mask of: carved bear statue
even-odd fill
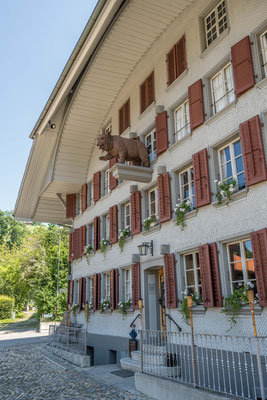
[[[134,139],[124,138],[120,136],[116,135],[107,134],[103,133],[97,137],[97,145],[102,152],[106,151],[108,153],[104,156],[99,157],[100,160],[109,160],[115,157],[119,163],[123,163],[127,161],[131,162],[133,165],[149,167],[149,161],[147,148],[145,146],[141,141]]]

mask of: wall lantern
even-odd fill
[[[141,245],[137,246],[139,251],[139,254],[142,256],[146,256],[148,253],[148,248],[150,251],[150,253],[153,257],[153,241],[152,239],[150,243],[146,242],[143,242]]]

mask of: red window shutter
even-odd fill
[[[82,299],[83,309],[86,302],[86,279],[84,276],[82,279]]]
[[[154,99],[154,72],[152,72],[150,76],[147,79],[147,107],[151,104],[153,103]]]
[[[211,268],[212,286],[214,303],[214,307],[222,307],[222,295],[221,288],[220,273],[219,268],[218,257],[217,246],[215,242],[210,244],[209,243],[209,248],[210,264]]]
[[[161,223],[167,221],[171,219],[171,208],[170,187],[170,182],[169,173],[167,172],[162,175],[159,176],[157,180],[158,184],[158,196],[159,222]]]
[[[118,274],[118,269],[114,269],[110,271],[110,290],[111,308],[112,310],[117,309],[118,303],[118,278],[119,272]]]
[[[74,241],[73,245],[74,249],[74,258],[76,259],[81,257],[81,250],[80,252],[81,247],[80,242],[81,244],[80,235],[81,231],[80,228],[74,230],[74,237],[73,241]]]
[[[84,212],[87,208],[87,184],[83,184],[85,185],[82,185],[82,193],[81,202],[82,212]]]
[[[258,115],[245,122],[240,125],[240,135],[244,165],[246,185],[250,186],[255,184],[267,180],[266,160],[265,162],[264,150],[261,132],[261,126],[259,117]]]
[[[197,153],[193,154],[192,158],[193,162],[194,180],[195,193],[196,205],[197,208],[205,205],[210,204],[211,200],[210,187],[209,177],[208,162],[208,157],[206,148]]]
[[[134,309],[138,309],[138,300],[139,300],[141,296],[140,281],[140,263],[135,263],[137,264],[132,264],[132,308]]]
[[[185,36],[183,36],[179,41],[176,46],[177,62],[177,77],[182,74],[185,70],[187,66],[186,61],[185,39]]]
[[[110,171],[109,176],[109,189],[112,190],[116,188],[117,186],[117,182],[118,182],[116,178],[114,178],[112,173]],[[115,165],[117,161],[115,156],[114,158],[112,158],[109,162],[109,168],[110,168],[114,165]]]
[[[140,113],[143,113],[146,108],[146,80],[140,87]]]
[[[68,300],[68,304],[72,305],[73,303],[73,292],[74,282],[75,281],[71,280],[67,282],[69,282],[69,293]]]
[[[66,218],[73,218],[75,217],[76,205],[76,194],[67,194],[66,197]]]
[[[202,289],[203,303],[204,307],[214,307],[214,300],[212,286],[211,266],[210,261],[209,246],[210,245],[206,244],[199,247],[199,260],[201,279]]]
[[[69,261],[73,261],[74,257],[74,233],[70,233],[69,236]]]
[[[100,217],[95,217],[94,220],[94,249],[95,251],[99,250],[100,246]]]
[[[98,273],[97,276],[98,276],[97,279],[97,307],[98,311],[100,309],[101,293],[101,273]]]
[[[168,77],[168,85],[170,85],[176,78],[176,46],[174,46],[167,55],[167,59]]]
[[[168,133],[167,116],[167,112],[165,111],[156,116],[155,120],[156,136],[156,142],[157,156],[166,151],[168,147]]]
[[[188,88],[189,106],[190,119],[190,123],[191,131],[204,123],[204,104],[203,99],[202,80],[200,79]]]
[[[113,205],[115,206],[109,208],[109,213],[110,223],[109,227],[110,231],[109,234],[109,238],[110,244],[113,244],[117,242],[118,238],[118,231],[117,212],[117,205]]]
[[[176,308],[177,306],[177,296],[176,281],[175,264],[175,260],[174,255],[172,252],[171,254],[165,255],[164,258],[165,279],[166,297],[166,302],[167,308]]]
[[[258,293],[259,303],[260,306],[267,306],[267,228],[251,233],[251,239],[253,255],[253,259],[255,264],[256,284]]]
[[[80,278],[79,281],[79,309],[82,310],[82,306],[83,292],[83,278]]]
[[[141,232],[141,198],[140,191],[134,193],[132,193],[130,199],[131,219],[131,231],[132,235],[137,234]]]
[[[250,42],[249,36],[247,36],[237,43],[233,47],[232,45],[231,51],[233,70],[235,86],[235,92],[237,98],[242,94],[249,89],[254,86],[255,82],[254,77],[254,73]]]
[[[123,106],[119,111],[119,134],[123,134],[122,133],[124,130],[124,111]]]
[[[80,226],[80,257],[83,257],[85,254],[86,236],[86,227],[84,224],[81,228]]]
[[[95,173],[93,177],[94,193],[93,198],[94,202],[98,201],[100,199],[101,195],[101,172],[99,171]]]
[[[98,276],[96,273],[93,277],[93,309],[96,310],[97,310],[97,280]]]
[[[124,130],[128,128],[130,125],[130,99],[127,99],[129,100],[125,103],[124,110],[125,117],[124,118],[125,123]]]

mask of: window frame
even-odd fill
[[[211,98],[211,116],[218,114],[221,111],[231,104],[236,100],[235,93],[235,89],[234,82],[232,65],[231,61],[230,61],[225,64],[215,73],[209,78],[209,82]],[[216,101],[214,95],[215,91],[213,85],[213,83],[215,80],[219,75],[223,75],[222,80],[223,94],[224,95],[217,100]],[[231,90],[227,91],[226,90],[226,86],[225,81],[226,83],[227,79],[225,79],[225,72],[228,67],[230,67],[231,77],[230,75],[230,80],[232,84],[232,86]],[[218,103],[223,100],[224,100],[224,105],[220,110],[216,111],[216,103]],[[233,98],[230,102],[229,98],[230,99],[233,94]],[[231,95],[229,94],[232,93]]]
[[[193,165],[191,163],[191,165],[179,171],[177,171],[178,175],[179,183],[179,201],[182,203],[187,200],[190,199],[191,205],[191,210],[196,209],[195,202],[195,187],[192,186],[192,182],[193,180],[193,185],[195,182],[196,181],[191,179],[191,172],[192,170],[194,175]],[[183,189],[186,184],[183,184],[182,186],[182,174],[186,173],[187,172],[188,174],[188,186],[189,196],[185,198],[183,198]]]
[[[231,178],[236,180],[237,184],[236,186],[238,190],[241,190],[246,188],[246,179],[244,167],[244,163],[242,150],[241,141],[240,137],[236,137],[222,146],[218,148],[218,155],[219,173],[220,181],[225,182],[226,182]],[[230,161],[223,163],[221,161],[221,153],[225,148],[229,147],[230,155],[230,159],[232,171],[232,177],[223,179],[222,166],[227,164]],[[239,154],[236,158],[234,155],[234,144],[238,142],[239,141],[240,142],[241,154],[243,166],[243,171],[237,173],[235,160],[241,156]],[[241,188],[239,188],[237,176],[243,174],[244,176],[245,186]]]
[[[174,143],[178,143],[180,141],[185,137],[191,133],[190,119],[189,106],[189,102],[188,98],[186,99],[177,105],[173,111],[174,123]],[[183,108],[182,114],[183,118],[182,118],[184,125],[178,131],[177,128],[177,120],[176,115],[179,109]],[[178,133],[185,129],[187,127],[190,129],[178,139],[177,134]],[[188,123],[186,123],[185,124],[187,116],[188,118]],[[188,105],[188,112],[187,114],[186,108]]]
[[[90,245],[94,250],[94,222],[90,222],[92,223],[88,223],[87,228],[87,245]]]
[[[129,226],[130,230],[131,228],[131,206],[130,202],[126,202],[128,203],[125,203],[123,207],[124,219],[124,229]],[[129,208],[129,213],[126,212],[127,208],[128,206]],[[129,224],[127,224],[127,216],[129,219]]]
[[[88,279],[88,287],[89,291],[88,296],[88,302],[92,304],[94,303],[94,280],[93,276],[89,276]]]
[[[151,218],[154,214],[158,219],[158,187],[156,186],[151,189],[148,190],[148,217]],[[150,197],[152,192],[155,192],[155,199],[152,203],[150,200]],[[155,203],[155,213],[152,214],[151,211],[151,204],[154,203]]]
[[[229,278],[231,291],[232,294],[235,289],[234,288],[234,283],[238,284],[240,282],[244,282],[245,285],[248,282],[252,282],[255,286],[256,287],[257,282],[256,277],[256,273],[255,275],[255,279],[249,280],[247,279],[246,260],[251,260],[245,257],[245,251],[243,242],[248,242],[248,240],[251,244],[251,239],[248,237],[241,239],[237,240],[226,243],[227,251],[227,259],[229,275]],[[242,268],[243,280],[239,280],[233,281],[232,276],[231,266],[234,262],[230,262],[230,251],[229,249],[231,245],[236,245],[234,244],[239,244],[239,245],[241,257]],[[253,256],[253,249],[252,252],[252,259],[255,262]],[[255,272],[255,264],[254,265],[254,274]],[[241,242],[243,246],[240,246]]]
[[[263,75],[263,78],[267,78],[267,27],[266,25],[264,30],[263,28],[263,33],[262,31],[259,35],[260,54],[261,58],[261,63],[262,67],[261,67]],[[263,47],[262,38],[265,34],[266,38],[266,45],[265,52],[264,54]]]
[[[149,159],[150,163],[157,159],[156,141],[156,131],[157,130],[153,129],[146,134],[144,140],[145,138],[145,145],[147,149],[148,150],[148,145],[149,146],[151,146],[151,152],[148,151],[148,158],[149,156]],[[147,138],[150,137],[151,135],[151,141],[149,145],[147,143]],[[151,158],[150,156],[151,154]]]
[[[144,113],[147,108],[155,101],[155,82],[154,71],[152,71],[142,83],[139,88],[140,94],[140,115]],[[152,100],[149,104],[149,89],[148,91],[149,86],[148,84],[149,80],[152,76]],[[142,87],[145,86],[145,94],[144,109],[142,109]]]
[[[204,37],[205,49],[209,48],[213,43],[215,43],[222,34],[229,29],[229,19],[226,0],[220,0],[213,3],[212,8],[208,8],[210,10],[204,13],[202,18],[203,22],[203,29]],[[214,11],[215,11],[215,19],[216,33],[216,37],[217,38],[213,39],[209,44],[208,41],[207,20]],[[226,16],[226,25],[221,33],[219,31],[218,9],[218,6],[224,2],[225,10],[225,14],[224,12],[223,16]]]
[[[128,267],[123,269],[123,301],[128,301],[132,299],[132,282],[131,271],[131,267]],[[128,281],[126,278],[127,276],[127,271],[129,273],[129,277]],[[129,292],[127,292],[127,281],[128,283]]]
[[[103,130],[103,133],[107,134],[107,133],[111,134],[112,132],[112,121],[111,121],[103,128],[102,132]]]
[[[103,273],[104,281],[105,298],[105,300],[111,301],[110,292],[110,271]]]
[[[197,256],[199,253],[198,249],[194,251],[190,251],[181,255],[183,256],[184,276],[185,290],[187,294],[191,291],[187,289],[194,287],[195,289],[195,293],[194,291],[192,292],[198,295],[202,295],[202,286],[200,270],[199,258],[198,261],[198,267],[197,264]],[[190,285],[189,287],[187,284],[187,271],[191,271],[193,270],[194,272],[194,286]],[[187,270],[186,267],[186,257],[190,255],[192,255],[193,261],[193,269]],[[199,286],[197,277],[198,279],[197,271],[199,271],[200,280],[201,284]],[[198,289],[201,288],[201,291]]]

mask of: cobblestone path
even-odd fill
[[[45,344],[33,344],[25,346],[17,346],[0,349],[0,400],[81,400],[94,399],[98,400],[113,399],[149,400],[146,396],[133,394],[129,392],[104,383],[89,375],[85,372],[71,364],[58,358],[54,358],[51,354],[47,354]],[[66,368],[66,370],[42,357],[47,356]]]

